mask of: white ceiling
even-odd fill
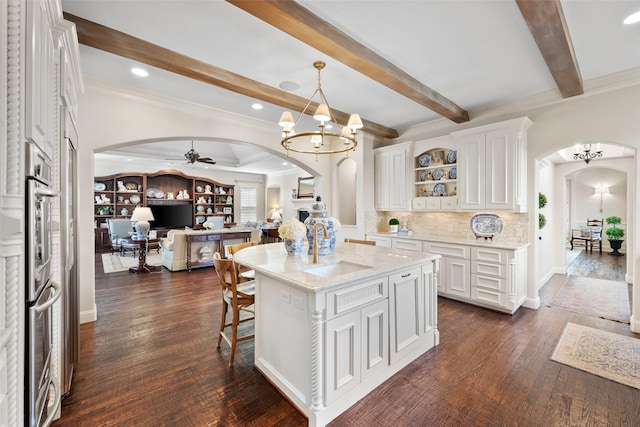
[[[510,0],[425,1],[381,0],[301,0],[300,4],[400,68],[416,79],[468,111],[473,120],[473,111],[541,93],[558,92],[555,82],[515,2]],[[317,86],[317,75],[311,64],[321,59],[328,64],[322,74],[322,86],[331,107],[348,113],[357,112],[365,119],[402,131],[409,126],[438,119],[438,114],[391,90],[234,6],[222,0],[164,1],[62,0],[64,11],[134,36],[276,88],[284,81],[293,81],[300,87],[292,93],[308,99]],[[562,0],[562,6],[583,82],[640,68],[640,24],[625,26],[621,21],[632,12],[640,11],[640,0]],[[197,103],[273,123],[278,121],[283,108],[262,102],[263,110],[252,110],[254,99],[89,47],[80,45],[81,63],[85,77]],[[243,171],[265,173],[289,171],[281,159],[263,152],[253,161],[256,150],[223,142],[215,147],[196,139],[196,149],[203,156],[213,157],[220,166]],[[128,156],[141,160],[158,157],[155,153],[165,153],[164,158],[179,157],[190,148],[191,140],[169,141],[119,149],[103,154]],[[132,66],[141,66],[151,73],[147,78],[136,77],[129,71]]]

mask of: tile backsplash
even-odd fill
[[[420,236],[430,235],[442,237],[463,238],[473,238],[473,234],[470,228],[470,220],[476,212],[384,212],[372,211],[367,213],[365,218],[366,232],[389,232],[388,218],[394,217],[400,220],[404,215],[407,220],[407,228]],[[528,213],[494,212],[482,212],[486,213],[495,213],[502,219],[504,227],[502,233],[495,237],[500,240],[517,243],[528,243],[529,217]]]

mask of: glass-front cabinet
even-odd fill
[[[458,173],[457,150],[454,137],[449,136],[416,142],[414,146],[414,169],[412,206],[413,210],[424,210],[455,211],[458,207]]]

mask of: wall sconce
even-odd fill
[[[600,186],[594,188],[594,194],[596,194],[600,196],[600,213],[604,212],[603,211],[603,194],[609,194],[610,190],[608,186]]]

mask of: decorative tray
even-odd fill
[[[499,216],[495,214],[483,214],[477,214],[472,217],[470,221],[470,226],[476,237],[476,238],[493,239],[493,236],[503,231],[503,223]]]

